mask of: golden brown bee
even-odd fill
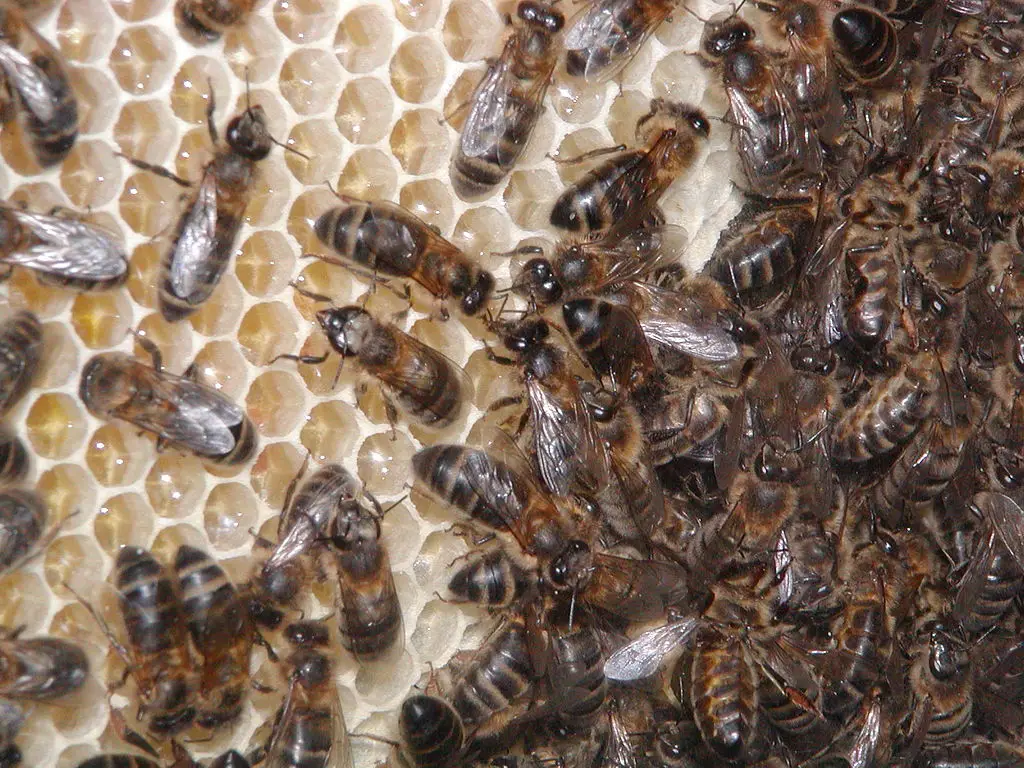
[[[556,36],[564,25],[564,15],[550,5],[534,0],[523,0],[517,5],[516,15],[520,24],[507,40],[500,56],[493,61],[471,97],[469,110],[451,165],[451,180],[454,191],[463,199],[473,199],[489,193],[512,169],[525,147],[543,109],[542,102],[558,58]]]
[[[174,375],[162,369],[158,354],[150,367],[123,353],[106,353],[94,357],[83,367],[79,390],[80,398],[93,415],[102,419],[118,418],[155,434],[159,440],[205,459],[228,465],[244,463],[253,455],[257,446],[256,428],[241,408],[218,391],[188,378]]]
[[[0,425],[0,486],[17,482],[27,475],[30,463],[27,450],[23,442],[14,434],[4,427]]]
[[[46,701],[70,695],[82,687],[88,676],[89,668],[88,659],[79,646],[63,639],[46,637],[25,639],[14,636],[0,640],[0,696],[35,701]]]
[[[387,551],[381,539],[380,508],[376,516],[357,501],[353,500],[339,506],[330,527],[330,539],[339,581],[338,611],[342,634],[350,650],[361,661],[373,660],[394,649],[402,649],[404,642],[402,614]]]
[[[729,420],[731,402],[735,399],[735,392],[722,386],[714,387],[710,382],[688,381],[649,403],[642,404],[640,410],[643,434],[647,441],[652,461],[658,467],[680,457],[690,457],[703,460],[712,458],[716,439],[725,428]]]
[[[536,584],[535,568],[523,565],[503,547],[499,546],[483,551],[469,552],[464,563],[451,577],[447,586],[453,602],[471,602],[495,608],[507,607],[513,604]]]
[[[37,371],[42,354],[42,327],[37,317],[29,311],[21,311],[8,318],[0,326],[0,416],[7,414],[27,392]]]
[[[900,308],[901,286],[900,272],[896,258],[897,246],[895,233],[880,234],[872,228],[865,228],[855,224],[847,233],[844,244],[845,258],[855,278],[851,300],[846,308],[845,327],[851,339],[864,350],[871,350],[891,337]]]
[[[709,121],[701,111],[693,106],[655,99],[648,114],[637,121],[636,142],[644,148],[620,152],[588,173],[564,191],[555,203],[550,218],[552,227],[582,233],[605,231],[615,226],[629,232],[629,223],[638,224],[644,220],[670,185],[693,165],[700,148],[708,138],[710,131]]]
[[[11,489],[0,493],[0,573],[7,572],[23,563],[36,552],[47,537],[45,533],[49,516],[48,506],[34,491]]]
[[[207,728],[215,728],[237,719],[241,713],[248,690],[250,656],[254,635],[246,604],[222,569],[209,555],[191,546],[181,545],[176,555],[174,565],[182,609],[194,647],[201,659],[199,670],[199,688],[196,706],[196,723]]]
[[[202,44],[216,41],[232,26],[241,25],[256,4],[256,0],[177,0],[175,4],[175,18],[179,30],[192,44]]]
[[[447,768],[457,762],[457,756],[461,754],[465,741],[465,729],[461,716],[449,703],[435,696],[416,694],[403,701],[399,717],[401,754],[412,768]]]
[[[646,40],[678,7],[674,0],[600,0],[582,9],[571,21],[563,42],[566,53],[566,69],[569,75],[594,83],[606,81],[622,70],[637,53]]]
[[[425,426],[436,428],[448,426],[457,418],[464,404],[472,399],[472,383],[460,367],[442,354],[392,324],[380,322],[358,305],[318,311],[317,318],[333,350],[344,357],[356,358],[363,370],[383,384],[390,419],[393,423],[397,414],[395,407]],[[282,356],[310,364],[321,364],[329,357],[326,352],[323,356]]]
[[[127,278],[128,260],[124,247],[107,231],[71,215],[49,215],[34,213],[14,206],[0,205],[0,265],[24,267],[34,271],[41,281],[80,290],[106,290],[123,284]]]
[[[602,713],[608,693],[608,684],[603,671],[604,654],[600,638],[592,627],[583,627],[565,633],[555,632],[552,637],[547,672],[548,681],[555,696],[574,689],[573,693],[558,704],[557,713],[560,729],[570,733],[586,733],[595,724]]]
[[[873,8],[859,5],[842,8],[833,16],[831,24],[832,34],[835,44],[836,59],[846,74],[863,85],[873,85],[885,79],[895,69],[900,57],[900,49],[898,33],[893,23],[884,15]]]
[[[609,379],[616,391],[631,392],[644,389],[652,380],[657,370],[655,359],[640,322],[630,307],[597,298],[580,298],[565,302],[562,307],[563,320],[575,345],[598,377]]]
[[[411,279],[442,301],[452,298],[458,301],[461,311],[468,316],[475,315],[487,304],[494,286],[494,277],[470,259],[459,249],[436,233],[423,221],[404,208],[385,201],[369,202],[341,195],[344,205],[330,210],[320,216],[314,226],[317,237],[343,259],[343,264],[362,268],[387,277]]]
[[[6,3],[0,11],[0,65],[7,87],[16,94],[20,118],[31,140],[36,158],[41,166],[47,167],[57,164],[67,156],[76,140],[79,126],[78,105],[61,54],[34,29],[14,6]]]
[[[967,649],[940,625],[927,628],[915,649],[909,675],[910,687],[915,699],[914,721],[920,724],[911,726],[911,733],[923,728],[925,744],[943,744],[957,740],[970,725],[973,707],[973,666]]]

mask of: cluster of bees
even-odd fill
[[[670,98],[655,100],[636,126],[636,145],[564,161],[592,164],[555,202],[549,220],[562,237],[552,248],[522,247],[510,255],[520,267],[506,287],[412,213],[390,202],[342,198],[315,222],[325,259],[388,289],[413,283],[482,327],[489,358],[512,369],[520,394],[494,402],[470,445],[433,443],[412,457],[416,489],[446,509],[472,547],[453,567],[446,600],[484,605],[498,620],[484,646],[436,670],[400,707],[393,758],[413,768],[684,767],[702,765],[1024,767],[1024,653],[1018,597],[1024,582],[1024,290],[1020,262],[1024,236],[1024,96],[1015,62],[1023,44],[1020,7],[1007,0],[910,0],[861,5],[819,0],[760,0],[704,21],[699,53],[729,104],[720,121]],[[111,715],[126,751],[87,759],[78,768],[191,768],[182,735],[228,728],[245,710],[254,645],[281,669],[281,707],[252,740],[215,759],[217,768],[350,766],[350,737],[348,733],[332,673],[336,638],[363,664],[387,663],[404,643],[403,617],[380,528],[385,511],[342,466],[331,463],[293,480],[274,541],[256,540],[249,580],[236,586],[211,555],[183,544],[168,565],[138,546],[119,550],[113,579],[124,632],[92,612],[134,685],[134,718]],[[509,175],[531,134],[555,70],[594,84],[613,78],[679,4],[665,0],[592,0],[567,21],[558,4],[519,0],[506,44],[472,95],[451,168],[452,188],[466,201],[489,195]],[[275,145],[260,105],[247,105],[219,140],[211,98],[208,124],[217,151],[197,181],[130,159],[190,190],[160,274],[159,309],[168,323],[183,320],[208,300],[230,259],[259,163]],[[93,416],[129,422],[171,448],[224,464],[246,463],[256,452],[257,433],[243,409],[188,371],[180,377],[163,370],[159,349],[140,339],[149,362],[118,353],[97,354],[82,367],[79,395]],[[389,418],[439,430],[456,423],[472,393],[466,374],[448,358],[362,306],[331,307],[331,296],[307,295],[326,304],[316,317],[330,346],[325,355],[283,355],[306,366],[350,358],[384,392]],[[8,4],[0,10],[0,66],[6,87],[5,117],[21,120],[41,165],[60,162],[78,134],[75,98],[56,50]],[[0,262],[77,290],[103,290],[123,283],[128,259],[114,238],[69,211],[35,212],[2,205]],[[746,200],[700,275],[680,265],[680,233],[657,206],[663,193],[694,166],[713,129],[731,132]],[[81,648],[57,638],[25,638],[14,628],[0,638],[0,766],[17,766],[22,703],[72,696],[90,674]],[[0,572],[19,567],[57,532],[40,497],[23,488],[29,453],[11,430],[0,435]],[[0,416],[8,413],[30,386],[43,349],[39,321],[24,311],[0,324]],[[252,8],[239,0],[178,0],[178,24],[191,41],[214,40]],[[304,611],[313,580],[333,584],[335,616],[309,620]]]

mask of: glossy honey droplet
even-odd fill
[[[85,468],[76,464],[58,464],[43,472],[38,481],[36,491],[47,504],[53,524],[59,523],[78,514],[87,515],[95,506],[96,486]]]
[[[76,298],[72,307],[71,322],[77,336],[89,349],[106,349],[120,344],[125,338],[132,325],[132,307],[125,290],[120,290],[81,294]]]

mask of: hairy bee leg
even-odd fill
[[[131,164],[141,170],[145,170],[172,181],[178,185],[187,188],[191,188],[193,183],[184,179],[166,168],[127,156],[119,152],[116,155],[126,160]]]
[[[549,153],[545,156],[558,165],[567,165],[576,164],[584,162],[611,154],[619,153],[627,149],[626,145],[620,144],[610,147],[604,147],[591,150],[570,158],[560,158]]]

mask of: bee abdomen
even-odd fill
[[[526,646],[525,632],[521,625],[515,624],[508,627],[482,654],[481,664],[470,670],[456,685],[452,697],[452,704],[467,725],[476,725],[486,720],[493,714],[505,708],[528,689],[533,675],[533,669]]]
[[[694,653],[691,694],[694,717],[705,741],[718,755],[728,760],[737,760],[746,753],[754,739],[758,701],[754,671],[739,640],[722,638],[709,646],[698,646]]]
[[[294,713],[291,730],[281,735],[281,742],[284,746],[281,756],[283,766],[290,768],[326,768],[333,745],[334,722],[330,711],[311,707],[298,707]]]
[[[76,768],[159,768],[158,764],[146,758],[134,755],[120,754],[115,754],[111,755],[102,755],[90,758],[79,764]]]
[[[13,489],[0,493],[0,574],[15,565],[29,555],[43,534],[49,515],[48,509],[43,501],[32,491]]]
[[[126,627],[131,643],[141,652],[149,654],[165,651],[177,645],[185,626],[169,577],[163,568],[149,552],[137,547],[124,547],[118,557],[116,571],[116,585],[121,594],[121,605]]]
[[[832,22],[832,33],[837,45],[838,59],[848,73],[862,83],[869,84],[884,78],[893,70],[899,58],[898,32],[890,21],[873,9],[858,6],[843,9],[837,13]]]
[[[182,606],[190,631],[198,649],[205,654],[208,646],[212,643],[216,645],[237,637],[245,630],[246,611],[235,589],[220,566],[204,552],[183,544],[179,549],[175,561]]]
[[[450,579],[448,589],[457,600],[473,602],[483,605],[498,607],[507,606],[514,602],[526,586],[528,577],[527,572],[511,559],[504,549],[498,548],[485,553],[471,555],[465,564]]]

